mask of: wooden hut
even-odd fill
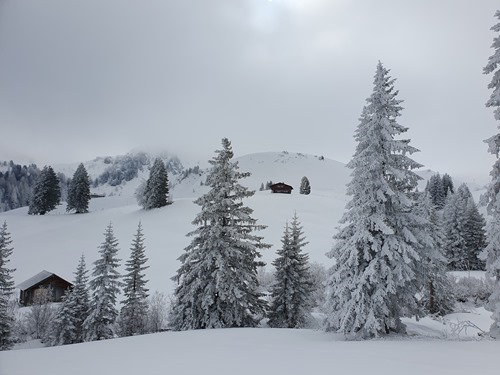
[[[272,193],[278,193],[287,194],[291,194],[293,187],[282,182],[278,183],[276,183],[270,186]]]
[[[44,270],[34,276],[16,286],[20,291],[20,296],[19,300],[21,305],[26,306],[33,304],[34,299],[41,288],[48,288],[52,294],[52,302],[60,302],[66,290],[74,285],[53,273]]]

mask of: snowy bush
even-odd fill
[[[33,339],[39,339],[43,342],[48,340],[50,333],[50,327],[55,315],[56,310],[54,306],[51,302],[52,291],[48,288],[40,288],[36,290],[35,296],[33,299],[33,303],[25,317],[26,330],[29,336]]]
[[[326,268],[323,264],[316,262],[311,262],[309,265],[310,272],[312,285],[312,293],[311,300],[312,298],[313,307],[317,307],[321,308],[325,302],[325,289],[326,283],[328,276],[328,272]]]
[[[266,294],[268,294],[270,289],[271,285],[275,283],[276,277],[275,279],[275,274],[273,270],[269,270],[265,267],[259,267],[257,272],[257,276],[259,287],[259,292]]]
[[[452,283],[453,289],[453,293],[457,301],[463,303],[471,303],[477,306],[483,306],[491,294],[493,290],[493,284],[485,280],[472,277],[464,277],[462,278],[455,278]]]
[[[168,322],[169,311],[172,304],[170,300],[163,292],[155,291],[148,299],[147,331],[150,332],[158,332],[163,330],[167,328]]]

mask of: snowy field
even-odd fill
[[[284,374],[288,375],[329,374],[437,375],[497,375],[500,342],[486,341],[451,341],[417,337],[405,339],[397,338],[359,342],[345,342],[339,335],[310,330],[268,329],[250,329],[230,329],[170,332],[58,347],[0,352],[0,374],[5,375],[88,375],[111,374],[127,375],[148,374],[204,374],[211,375],[240,374]]]
[[[57,374],[196,374],[202,372],[208,374],[438,374],[498,374],[499,342],[479,338],[476,328],[456,329],[460,322],[470,321],[482,330],[488,330],[491,323],[488,312],[481,308],[449,315],[446,322],[426,318],[419,321],[407,320],[409,336],[362,342],[345,342],[340,335],[311,330],[259,329],[232,329],[184,332],[171,332],[59,347],[15,350],[0,353],[0,375]],[[146,212],[137,205],[133,193],[140,179],[110,191],[116,195],[91,200],[90,213],[81,215],[67,214],[64,205],[44,216],[28,216],[27,207],[0,214],[0,222],[7,221],[14,249],[9,266],[17,269],[14,275],[16,285],[45,269],[71,281],[81,253],[85,254],[88,270],[97,258],[97,248],[102,241],[105,228],[111,221],[120,244],[119,256],[124,262],[129,256],[129,248],[138,223],[142,222],[150,268],[146,272],[149,290],[171,294],[173,289],[172,278],[180,264],[177,260],[190,240],[185,234],[194,229],[191,222],[200,209],[192,199],[204,192],[201,175],[178,184],[172,191],[174,204],[163,208]],[[272,194],[268,191],[259,191],[245,203],[254,210],[254,217],[269,228],[259,233],[274,247],[262,253],[268,270],[278,248],[285,224],[296,211],[309,243],[305,248],[311,260],[329,267],[332,261],[324,255],[331,248],[333,235],[346,203],[345,186],[349,179],[349,171],[340,163],[318,157],[289,153],[263,153],[239,158],[241,171],[251,171],[253,176],[241,182],[255,190],[270,180],[290,184],[296,188],[291,195]],[[306,175],[311,183],[311,196],[298,194],[300,179]]]

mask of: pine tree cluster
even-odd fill
[[[7,169],[3,172],[0,172],[0,212],[6,211],[29,205],[31,195],[31,191],[41,171],[33,164],[27,166],[25,165],[22,166],[11,161],[8,163],[3,161],[3,167]]]
[[[429,193],[431,200],[434,205],[438,210],[443,209],[448,195],[454,193],[454,187],[452,179],[448,174],[445,174],[441,177],[439,173],[432,176],[427,183],[425,190]]]
[[[123,277],[117,270],[120,261],[117,257],[118,243],[111,224],[105,230],[103,243],[99,247],[100,258],[94,262],[94,268],[90,282],[87,273],[84,256],[82,255],[75,273],[73,288],[67,291],[56,313],[51,328],[50,341],[52,345],[63,345],[89,341],[109,339],[118,336],[129,336],[146,333],[150,331],[147,325],[148,309],[148,296],[144,271],[149,267],[144,264],[148,261],[145,254],[144,236],[140,222],[132,243],[130,259],[126,263],[126,273]],[[125,299],[121,302],[123,306],[119,313],[116,307],[116,300],[122,287]]]

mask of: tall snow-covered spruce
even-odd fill
[[[488,228],[488,238],[487,245],[480,257],[486,261],[487,275],[494,281],[496,285],[493,292],[489,298],[486,308],[492,312],[492,316],[493,322],[490,329],[490,335],[496,338],[500,338],[500,194],[500,161],[499,157],[500,149],[500,132],[485,141],[488,145],[488,151],[496,156],[496,160],[490,173],[492,179],[485,194],[481,198],[481,202],[487,206],[487,211],[491,216]],[[488,86],[493,91],[489,99],[486,104],[487,107],[495,107],[494,116],[497,121],[500,121],[500,22],[491,28],[494,32],[499,33],[493,40],[492,48],[494,49],[494,54],[490,56],[487,64],[484,69],[485,74],[493,74],[492,80]],[[494,16],[500,20],[500,10],[497,10]],[[500,130],[500,123],[498,127]]]
[[[69,188],[67,200],[67,211],[75,210],[76,213],[87,213],[90,199],[90,183],[89,176],[83,164],[81,163],[76,170],[71,181]]]
[[[118,242],[114,235],[112,224],[109,224],[104,234],[105,240],[99,247],[100,258],[94,262],[94,268],[92,274],[93,278],[90,282],[90,288],[92,292],[92,296],[90,304],[90,313],[84,323],[85,337],[85,341],[93,341],[113,338],[116,334],[115,329],[115,323],[118,313],[116,306],[116,298],[120,291],[122,284],[118,270],[120,260],[116,258],[118,251]]]
[[[12,339],[12,328],[14,321],[13,317],[8,312],[8,308],[9,300],[14,290],[14,282],[12,274],[16,269],[10,269],[6,266],[10,262],[9,258],[13,250],[10,246],[12,242],[7,228],[7,224],[5,221],[0,228],[0,350],[10,349],[14,343]]]
[[[130,259],[125,263],[127,272],[123,280],[125,284],[123,291],[125,298],[122,302],[123,306],[120,313],[120,328],[122,336],[129,336],[146,333],[148,302],[147,303],[148,293],[144,272],[149,266],[145,265],[148,260],[145,255],[144,237],[141,223],[139,223],[135,236],[132,243]]]
[[[312,279],[309,270],[308,255],[303,252],[303,248],[307,243],[303,234],[302,227],[295,213],[290,226],[286,224],[284,233],[282,239],[282,248],[277,251],[278,256],[273,263],[276,269],[276,281],[271,287],[271,293],[272,301],[268,316],[269,318],[268,325],[272,327],[281,328],[301,328],[305,326],[310,315],[311,304],[312,300]]]
[[[396,122],[401,110],[400,101],[396,97],[398,92],[394,90],[394,80],[389,77],[388,72],[379,61],[376,71],[373,91],[364,108],[355,135],[358,144],[353,158],[347,165],[352,171],[352,179],[346,190],[351,198],[341,222],[344,226],[334,236],[336,243],[327,255],[336,261],[330,272],[327,287],[325,307],[326,311],[325,326],[327,331],[338,331],[353,339],[364,339],[394,332],[405,333],[405,327],[401,320],[401,316],[416,314],[419,310],[415,295],[423,284],[423,275],[419,267],[422,236],[426,236],[421,228],[423,223],[413,212],[415,204],[414,192],[419,178],[412,170],[421,166],[408,156],[418,150],[409,145],[409,140],[394,138],[408,130]]]
[[[206,183],[211,189],[194,202],[202,208],[192,223],[198,227],[187,235],[194,238],[179,258],[182,264],[173,280],[177,282],[171,323],[174,329],[179,330],[233,327],[255,327],[265,314],[266,302],[258,291],[257,268],[265,264],[257,259],[261,257],[259,250],[270,246],[262,242],[262,238],[251,233],[265,228],[251,216],[253,210],[243,204],[243,200],[255,194],[240,184],[239,180],[250,175],[246,172],[240,172],[237,162],[232,161],[233,153],[230,141],[224,137],[222,141],[222,149],[216,151],[216,156],[209,162],[212,166],[208,174]]]

